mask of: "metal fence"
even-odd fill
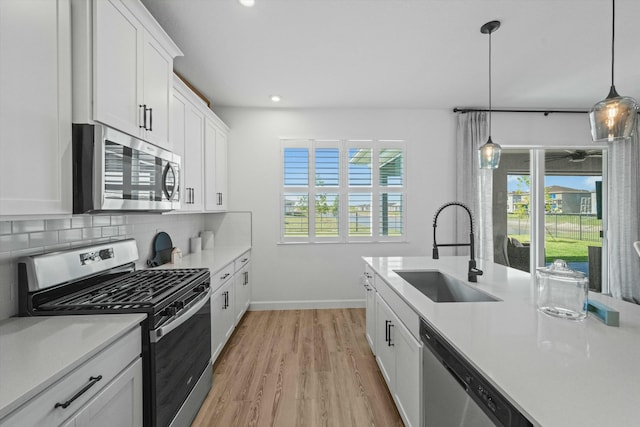
[[[545,232],[548,237],[595,242],[599,242],[602,240],[600,235],[602,228],[602,220],[597,218],[595,214],[577,214],[545,213]],[[530,219],[528,215],[519,216],[513,215],[508,215],[507,221],[509,235],[521,235],[530,233]]]

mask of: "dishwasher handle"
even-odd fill
[[[451,375],[460,385],[464,390],[468,392],[469,391],[469,387],[467,383],[462,379],[458,373],[447,364],[445,360],[440,361],[444,367]]]

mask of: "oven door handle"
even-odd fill
[[[150,339],[151,343],[159,342],[162,338],[180,326],[194,315],[208,302],[211,295],[211,289],[209,288],[205,294],[201,297],[185,312],[168,324],[160,328],[150,332]]]

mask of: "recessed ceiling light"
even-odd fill
[[[240,4],[246,7],[253,7],[255,4],[255,0],[238,0]]]
[[[270,97],[271,101],[276,103],[281,101],[281,97],[277,95],[273,95]]]

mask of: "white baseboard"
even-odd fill
[[[366,302],[365,300],[319,300],[315,301],[251,301],[249,308],[250,311],[281,310],[316,309],[350,308],[365,308]]]

